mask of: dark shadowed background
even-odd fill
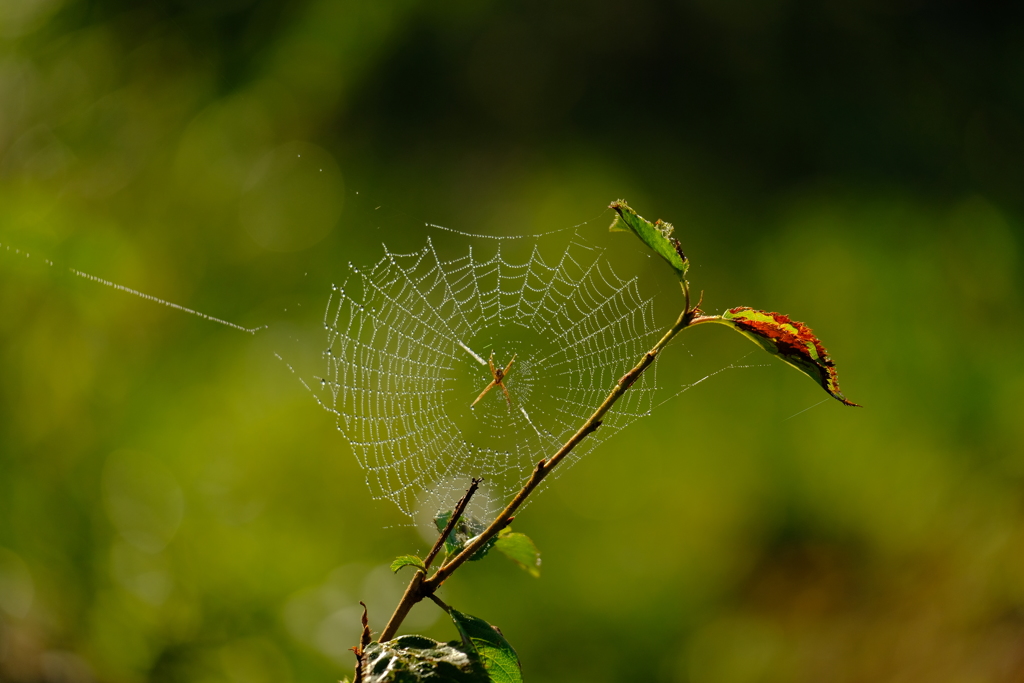
[[[846,409],[782,363],[721,373],[615,437],[558,480],[516,522],[544,551],[543,577],[536,581],[500,558],[466,567],[443,589],[447,602],[499,625],[523,659],[526,681],[739,683],[769,681],[1017,681],[1024,678],[1024,360],[1021,317],[1024,196],[1024,11],[939,1],[470,2],[3,0],[0,9],[0,681],[330,682],[350,673],[360,598],[380,630],[402,587],[385,566],[395,555],[427,549],[392,506],[372,500],[349,446],[274,352],[321,351],[322,339],[299,336],[283,309],[321,311],[345,264],[376,262],[383,242],[420,247],[427,221],[478,234],[532,233],[579,224],[600,234],[611,220],[607,203],[623,196],[645,216],[675,222],[709,311],[742,304],[784,312],[813,326],[838,364],[845,394],[866,408]],[[686,333],[687,382],[757,350],[724,327]],[[271,328],[252,336],[74,277],[68,266],[245,326]],[[431,605],[422,605],[408,627],[441,639],[456,637]],[[645,277],[671,294],[668,270],[652,261]],[[635,238],[622,235],[621,261],[644,258]]]

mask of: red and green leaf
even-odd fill
[[[731,308],[713,321],[728,325],[753,341],[769,353],[776,356],[813,379],[833,397],[848,406],[858,406],[843,395],[839,388],[836,368],[820,341],[804,323],[793,320],[783,314],[758,310],[747,307]]]

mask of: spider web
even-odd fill
[[[337,426],[353,448],[374,497],[391,501],[412,518],[450,508],[475,476],[485,480],[475,502],[490,514],[509,500],[538,461],[553,454],[599,406],[619,379],[656,342],[652,301],[640,295],[636,278],[622,279],[613,272],[599,250],[575,235],[554,259],[545,259],[536,240],[527,258],[506,258],[501,239],[491,255],[470,247],[464,255],[444,260],[430,239],[418,252],[400,254],[388,252],[369,268],[350,266],[346,281],[333,287],[323,323],[328,338],[321,404],[337,416]],[[606,416],[601,427],[574,450],[560,470],[575,462],[625,426],[652,411],[657,370],[651,366]],[[473,402],[495,378],[487,362],[493,358],[494,366],[504,368],[515,358],[501,386],[494,386],[473,406]]]

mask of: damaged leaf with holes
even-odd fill
[[[783,314],[758,310],[747,307],[737,307],[728,310],[712,321],[730,326],[768,352],[794,367],[813,379],[833,397],[848,406],[859,407],[859,405],[847,399],[839,389],[837,369],[820,341],[804,323],[793,320]]]
[[[374,642],[365,647],[362,659],[361,683],[488,683],[494,679],[489,677],[484,664],[474,651],[467,652],[464,646],[456,642],[444,643],[419,635],[405,635],[384,643]]]

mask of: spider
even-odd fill
[[[489,358],[488,363],[493,379],[472,403],[471,407],[475,406],[491,389],[497,386],[501,388],[509,407],[511,407],[511,399],[508,391],[503,382],[516,358],[517,354],[514,354],[512,358],[504,369],[495,366],[494,361],[494,354],[492,350]]]

